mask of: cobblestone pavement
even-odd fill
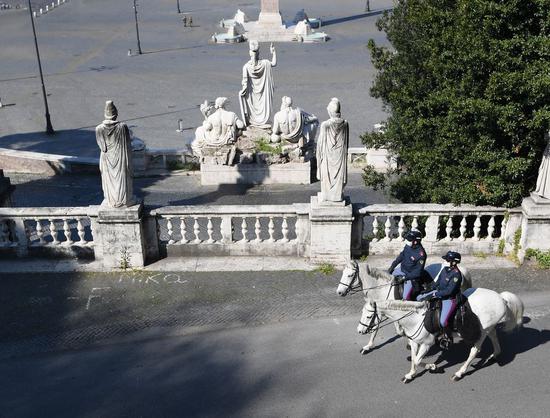
[[[167,332],[172,329],[192,331],[197,329],[250,326],[312,318],[340,317],[359,314],[363,301],[360,295],[343,298],[337,296],[335,290],[340,277],[339,271],[329,276],[314,272],[181,273],[124,272],[107,274],[3,274],[0,283],[4,286],[0,298],[0,358],[29,355],[34,353],[86,347],[91,344],[108,342],[112,339],[131,336],[135,333],[152,330]],[[550,272],[527,266],[518,269],[488,270],[476,270],[472,272],[476,286],[491,288],[498,291],[507,290],[520,294],[550,291]]]

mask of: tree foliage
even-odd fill
[[[370,40],[368,45],[377,74],[370,94],[381,99],[390,112],[384,134],[366,133],[361,137],[366,146],[386,147],[398,157],[398,174],[391,184],[392,194],[404,201],[444,203],[464,203],[515,206],[533,189],[546,142],[544,133],[550,125],[550,0],[396,0],[393,11],[384,15],[377,23],[379,30],[385,31],[392,47],[383,47]],[[379,183],[380,178],[370,175],[364,177]]]

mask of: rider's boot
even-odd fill
[[[449,349],[453,342],[453,340],[452,329],[446,327],[443,332],[439,341],[439,346],[440,344],[441,349],[445,350]]]

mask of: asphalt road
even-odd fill
[[[359,416],[390,417],[443,416],[546,417],[550,406],[550,391],[547,384],[550,329],[550,273],[526,266],[513,270],[473,270],[477,285],[513,291],[521,296],[526,306],[524,328],[511,335],[500,335],[503,353],[499,363],[481,365],[457,384],[449,380],[466,356],[466,349],[460,342],[445,354],[431,353],[442,369],[440,374],[425,373],[407,386],[399,380],[410,369],[403,340],[396,340],[389,329],[383,330],[380,348],[363,357],[358,352],[368,339],[355,333],[362,297],[338,298],[335,291],[339,276],[305,272],[255,273],[127,273],[92,275],[3,275],[0,313],[2,320],[0,339],[0,416],[69,416],[96,417],[100,416],[271,417],[338,417]],[[490,355],[489,345],[483,350],[482,358]]]
[[[191,140],[196,126],[204,119],[196,107],[205,100],[223,96],[230,98],[229,109],[238,112],[237,92],[240,88],[242,67],[248,59],[248,45],[216,45],[208,42],[212,34],[221,30],[218,25],[221,19],[232,17],[239,7],[255,20],[259,12],[259,1],[195,0],[181,1],[182,10],[193,14],[194,28],[184,27],[177,13],[175,0],[161,0],[139,3],[140,35],[144,55],[128,57],[128,49],[137,50],[132,2],[105,0],[72,0],[36,20],[37,30],[52,121],[57,136],[44,136],[44,110],[28,13],[23,10],[0,14],[0,97],[6,106],[0,110],[0,146],[65,155],[98,156],[93,129],[102,120],[105,100],[113,98],[119,109],[120,120],[126,120],[135,135],[151,147],[176,148]],[[285,19],[291,19],[303,7],[312,16],[322,17],[326,24],[323,28],[332,38],[325,44],[277,43],[278,63],[274,73],[276,89],[273,105],[278,109],[282,95],[291,95],[296,105],[324,120],[327,116],[326,107],[332,97],[340,97],[344,117],[350,121],[351,146],[361,146],[358,136],[386,117],[380,101],[371,98],[368,92],[375,73],[366,45],[370,38],[386,43],[385,35],[377,30],[375,23],[382,9],[393,6],[390,0],[371,0],[372,14],[364,14],[365,2],[354,0],[330,2],[281,0],[281,9]],[[184,135],[176,133],[178,119],[182,119],[187,130]],[[263,56],[269,51],[264,45]]]

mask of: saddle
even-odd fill
[[[481,336],[481,324],[476,314],[472,311],[468,301],[464,294],[457,297],[458,306],[454,314],[449,320],[447,328],[458,333],[462,339],[469,343],[474,343],[478,341]],[[438,299],[434,299],[429,302],[430,304],[429,308],[424,319],[424,326],[428,332],[437,335],[443,334],[445,330],[440,323],[440,318],[442,301]]]

